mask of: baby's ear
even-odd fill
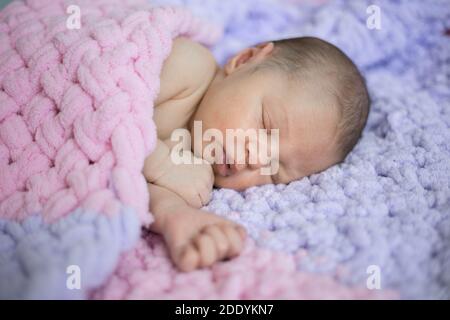
[[[262,61],[273,51],[274,47],[274,42],[265,42],[255,46],[244,49],[228,60],[228,61],[224,67],[225,74],[228,75],[232,73],[241,67],[245,65],[253,64],[254,63],[258,63]]]

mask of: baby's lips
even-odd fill
[[[216,163],[212,165],[214,173],[219,175],[225,177],[230,175],[230,170],[227,164],[226,163],[222,163],[220,164]]]
[[[229,176],[231,173],[230,165],[226,163],[226,152],[224,148],[222,154],[223,158],[222,161],[219,163],[217,163],[217,162],[212,165],[214,173],[224,177]]]

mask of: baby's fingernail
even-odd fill
[[[247,233],[245,228],[241,226],[238,226],[238,233],[239,231],[242,237],[243,238],[245,239]]]

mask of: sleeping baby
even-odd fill
[[[352,61],[338,48],[318,38],[305,37],[266,42],[244,49],[229,59],[222,69],[218,66],[211,52],[206,47],[184,37],[174,39],[172,50],[162,68],[160,92],[155,103],[154,120],[157,126],[158,142],[155,150],[145,161],[143,172],[147,180],[150,194],[150,208],[155,220],[151,227],[152,231],[162,234],[174,263],[182,272],[210,266],[217,261],[228,259],[241,253],[246,235],[245,229],[236,223],[199,209],[209,202],[213,186],[239,190],[263,184],[285,184],[321,171],[342,161],[358,141],[368,116],[370,101],[364,79]],[[203,133],[210,130],[226,137],[230,130],[257,130],[264,133],[236,141],[229,139],[212,139]],[[190,139],[180,147],[179,140],[173,139],[173,133],[180,129],[190,133]],[[190,163],[174,161],[174,154],[190,159]],[[206,157],[203,151],[213,145],[211,157]],[[267,150],[268,157],[261,157],[260,150]],[[243,150],[236,156],[235,150]]]

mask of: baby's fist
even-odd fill
[[[176,193],[186,201],[190,205],[196,208],[200,208],[207,204],[210,200],[214,181],[214,175],[211,165],[206,161],[202,159],[196,158],[195,161],[189,164],[174,164],[161,176],[153,183],[166,188]],[[191,152],[192,157],[194,157]]]

